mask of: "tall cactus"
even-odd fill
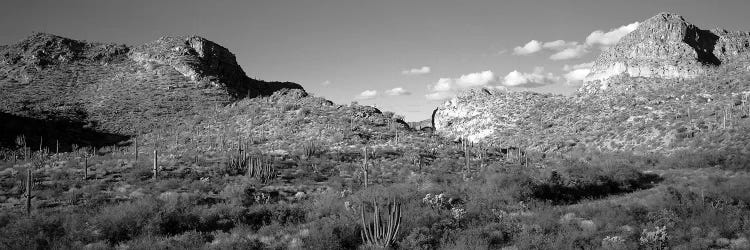
[[[401,205],[394,200],[390,205],[389,203],[388,219],[387,223],[384,224],[381,216],[379,207],[376,201],[373,201],[374,205],[373,220],[371,223],[367,223],[367,222],[364,210],[364,204],[360,207],[361,215],[361,222],[363,228],[361,232],[362,241],[367,245],[371,247],[387,248],[392,245],[400,227],[401,221]]]
[[[367,188],[369,180],[368,179],[368,156],[367,147],[364,147],[363,150],[363,156],[364,156],[362,168],[364,180],[364,187]]]
[[[31,192],[33,179],[31,166],[27,169],[26,184],[26,191],[24,195],[26,199],[26,211],[29,216],[31,213],[31,202],[32,196]]]
[[[246,175],[252,178],[254,178],[264,183],[274,178],[276,174],[276,172],[272,165],[270,161],[265,161],[260,157],[247,157],[247,168]]]
[[[156,149],[154,149],[153,156],[153,167],[152,172],[153,170],[153,180],[157,180],[158,176],[158,150]]]
[[[138,137],[137,134],[134,138],[134,151],[135,163],[136,167],[138,165],[139,147],[138,141]]]
[[[78,154],[84,161],[84,166],[83,164],[84,173],[83,178],[85,181],[88,177],[88,163],[89,159],[95,155],[95,151],[97,151],[93,148],[84,147],[79,149],[78,150]]]

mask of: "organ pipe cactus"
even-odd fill
[[[377,202],[373,201],[374,205],[373,220],[371,223],[367,223],[367,222],[364,210],[364,204],[360,207],[361,213],[361,221],[363,228],[361,233],[362,241],[367,245],[371,247],[386,248],[390,247],[394,242],[395,237],[400,227],[401,221],[401,205],[394,200],[390,205],[389,203],[388,220],[385,224],[380,214],[380,210]]]
[[[264,161],[262,157],[246,157],[247,166],[246,175],[252,178],[255,178],[260,181],[264,183],[272,179],[276,176],[276,172],[271,162],[269,161]]]

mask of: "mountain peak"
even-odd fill
[[[655,22],[686,22],[685,18],[682,16],[678,14],[670,12],[660,12],[654,16],[644,21],[644,23]]]
[[[591,72],[586,78],[579,92],[586,93],[595,93],[610,87],[616,79],[620,81],[629,77],[640,77],[666,79],[690,79],[702,75],[711,67],[715,67],[739,57],[750,57],[750,34],[741,32],[715,32],[701,29],[687,22],[684,17],[674,13],[662,12],[642,22],[637,29],[625,36],[614,46],[603,51],[601,55],[596,59]]]

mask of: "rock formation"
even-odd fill
[[[596,60],[591,72],[586,78],[580,91],[584,93],[595,93],[600,90],[606,89],[614,84],[613,77],[623,75],[630,77],[640,77],[670,79],[691,79],[703,74],[707,71],[728,61],[736,60],[740,57],[746,58],[750,56],[750,32],[731,32],[723,30],[703,30],[689,23],[680,15],[669,13],[661,13],[641,23],[638,28],[624,37],[614,46],[604,50]]]

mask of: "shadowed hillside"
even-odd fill
[[[16,44],[3,46],[0,50],[0,112],[10,115],[41,120],[65,122],[69,124],[86,124],[88,130],[121,135],[132,135],[138,132],[147,132],[158,126],[167,127],[179,124],[182,118],[203,113],[245,97],[267,96],[280,89],[287,88],[302,88],[297,84],[285,82],[265,82],[247,77],[228,50],[214,43],[199,37],[167,37],[135,47],[120,45],[83,42],[42,33],[38,33]]]

